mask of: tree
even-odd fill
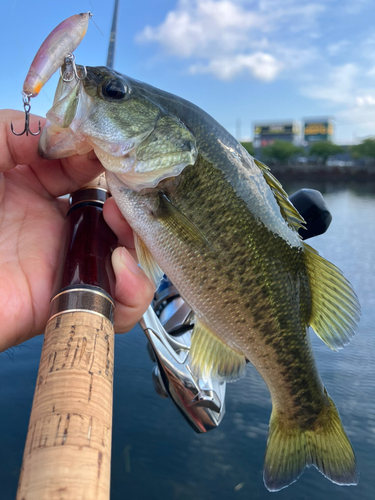
[[[242,146],[247,150],[250,155],[254,156],[255,153],[254,150],[252,142],[241,142]]]
[[[325,163],[329,156],[341,153],[343,152],[343,148],[335,144],[330,141],[319,141],[312,144],[310,148],[310,154],[319,158]]]
[[[352,146],[351,151],[354,157],[357,158],[362,158],[366,157],[371,158],[375,158],[375,138],[368,138],[364,140],[363,139],[362,143],[354,146]]]
[[[293,144],[285,141],[275,140],[273,144],[263,147],[261,151],[263,157],[267,160],[272,160],[276,162],[286,162],[293,156],[299,154],[303,154],[303,148],[297,147]]]

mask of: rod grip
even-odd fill
[[[16,500],[108,500],[110,488],[110,469],[114,355],[114,332],[112,322],[101,314],[85,311],[63,312],[52,317],[47,324],[34,397]]]

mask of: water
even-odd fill
[[[357,487],[339,487],[326,479],[314,468],[307,470],[295,484],[278,493],[269,493],[263,485],[262,470],[268,423],[271,407],[267,388],[255,370],[249,366],[246,378],[227,386],[227,413],[219,428],[205,435],[198,435],[188,426],[170,401],[161,399],[154,391],[151,381],[152,362],[148,359],[145,336],[138,327],[126,335],[116,337],[112,474],[112,500],[157,500],[161,499],[196,500],[264,499],[271,498],[299,500],[326,500],[373,499],[375,487],[375,360],[375,295],[373,250],[375,246],[375,185],[353,183],[344,185],[311,183],[298,184],[283,181],[285,187],[290,194],[303,186],[320,189],[333,215],[333,221],[327,233],[309,241],[319,252],[342,269],[355,288],[362,306],[362,318],[358,333],[350,345],[335,354],[313,334],[312,341],[320,373],[328,391],[338,407],[345,427],[355,449],[361,475]],[[40,336],[0,356],[0,500],[14,499],[15,495],[35,383],[42,341]]]

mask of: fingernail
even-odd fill
[[[115,273],[118,274],[122,272],[125,268],[134,274],[138,274],[141,272],[141,268],[137,264],[129,252],[123,247],[118,247],[120,248],[115,249],[112,255],[112,263]]]

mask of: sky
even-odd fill
[[[375,134],[375,4],[374,0],[173,0],[120,0],[115,70],[185,98],[204,109],[240,140],[252,139],[254,122],[302,121],[307,118],[332,117],[335,129],[334,141],[340,144],[356,143]],[[105,65],[114,0],[33,0],[8,0],[1,5],[0,33],[1,51],[0,108],[23,109],[21,91],[29,67],[39,47],[50,32],[62,21],[71,15],[90,10],[97,27],[90,21],[88,32],[75,53],[77,63],[89,66]],[[39,95],[31,101],[31,113],[45,115],[51,106],[58,79],[57,73],[45,86]]]

